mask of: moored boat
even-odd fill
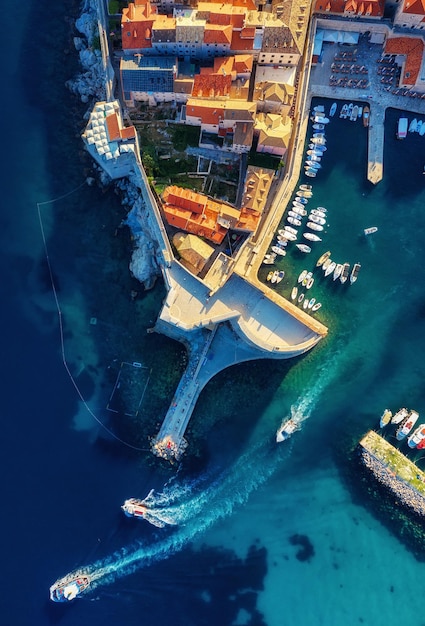
[[[350,117],[350,121],[356,121],[358,117],[358,106],[356,105],[354,105],[352,109]]]
[[[305,170],[305,175],[311,178],[316,177],[317,173],[317,171],[312,169]]]
[[[305,197],[298,195],[295,197],[295,201],[300,203],[304,205],[306,205],[308,203],[308,199]]]
[[[304,298],[303,305],[303,309],[306,310],[307,310],[309,304],[309,300],[306,298],[305,300]]]
[[[310,253],[311,251],[311,247],[306,244],[300,243],[295,245],[301,252],[307,253]]]
[[[412,429],[419,417],[419,415],[416,411],[412,410],[406,420],[402,422],[396,432],[396,437],[399,441],[405,438],[409,433]]]
[[[272,275],[270,283],[271,282],[273,284],[277,283],[278,279],[279,271],[277,270],[275,270]]]
[[[418,447],[418,446],[421,442],[421,441],[425,440],[425,424],[420,424],[415,430],[408,438],[407,442],[408,442],[409,447],[413,448]]]
[[[326,260],[330,257],[331,253],[330,251],[327,251],[321,255],[318,260],[316,264],[317,267],[321,266]]]
[[[272,264],[274,263],[276,258],[276,254],[272,252],[265,255],[263,260],[263,264]]]
[[[306,269],[302,271],[298,277],[297,281],[299,282],[297,283],[302,283],[306,276],[307,276],[308,272]]]
[[[335,101],[331,106],[329,113],[329,116],[332,117],[334,116],[337,110],[337,104]]]
[[[284,270],[281,270],[277,271],[277,274],[275,282],[278,283],[280,283],[283,279],[285,275],[285,274]]]
[[[312,309],[316,301],[316,299],[315,298],[311,298],[308,305],[308,309]]]
[[[306,289],[310,289],[313,285],[314,284],[314,280],[313,276],[310,276],[308,280],[306,285]]]
[[[286,254],[286,250],[282,247],[275,245],[277,246],[272,246],[272,248],[271,248],[274,253],[281,256],[285,256]]]
[[[417,130],[418,121],[417,118],[414,118],[410,123],[408,130],[408,132],[416,132]]]
[[[316,130],[322,130],[326,127],[325,126],[323,123],[315,122],[312,127]]]
[[[300,185],[300,190],[304,191],[308,191],[311,192],[312,190],[312,186],[313,185],[304,183]]]
[[[323,231],[323,226],[312,221],[308,221],[306,224],[306,226],[312,230],[317,231]]]
[[[293,208],[288,211],[288,216],[291,217],[295,218],[299,220],[306,215],[307,215],[307,211],[300,209],[297,207],[291,207]]]
[[[392,411],[388,409],[385,409],[380,419],[380,428],[382,428],[389,424],[391,420],[392,416]]]
[[[305,294],[303,293],[301,293],[298,297],[298,303],[301,304],[304,299]]]
[[[343,284],[346,282],[349,276],[349,272],[350,264],[348,263],[344,263],[343,266],[342,271],[339,278],[340,278],[340,282]]]
[[[305,233],[303,233],[303,237],[311,241],[319,242],[323,240],[317,235],[313,233],[307,232]]]
[[[325,270],[325,276],[332,274],[335,269],[336,265],[336,262],[332,261],[331,261],[329,265]]]
[[[347,116],[348,112],[348,106],[347,104],[343,104],[343,105],[340,112],[340,118],[345,118]]]
[[[407,417],[409,413],[407,409],[408,408],[403,407],[392,416],[391,423],[394,424],[399,424]]]
[[[301,428],[299,424],[292,418],[285,418],[282,422],[276,434],[276,441],[281,442],[286,440],[295,432]]]
[[[273,270],[272,270],[268,272],[266,279],[269,283],[270,282],[273,276],[274,272]]]
[[[322,304],[320,302],[316,302],[313,306],[311,310],[313,311],[311,312],[315,312],[321,308]]]
[[[288,223],[289,223],[295,226],[301,226],[302,223],[300,219],[293,217],[288,215],[286,219],[287,219]]]
[[[283,230],[284,230],[286,234],[286,232],[289,232],[295,235],[298,233],[298,230],[290,226],[285,225]]]
[[[338,279],[341,275],[343,268],[343,264],[337,263],[337,264],[333,273],[333,279],[334,281]]]
[[[363,123],[364,127],[365,127],[369,126],[370,116],[370,109],[368,105],[365,105],[363,109]]]
[[[313,194],[313,192],[309,190],[302,190],[301,187],[298,191],[297,189],[296,195],[307,200],[312,198]]]
[[[294,286],[291,292],[291,299],[294,300],[297,298],[298,292],[298,287],[296,286]]]
[[[50,599],[55,602],[65,602],[70,601],[78,597],[90,586],[91,580],[89,574],[74,572],[55,582],[50,588]]]
[[[305,276],[302,282],[302,285],[305,286],[306,286],[308,282],[313,275],[312,271],[309,271]]]
[[[355,263],[353,266],[350,276],[350,283],[352,284],[357,280],[359,271],[360,271],[361,266],[360,263]]]
[[[319,209],[312,209],[310,213],[310,215],[314,215],[321,218],[325,219],[326,217],[326,212]]]
[[[396,139],[403,139],[406,137],[408,128],[408,118],[404,117],[400,117],[398,121],[396,137],[398,138]]]
[[[313,222],[320,225],[325,225],[326,223],[326,219],[317,215],[310,213],[308,217],[309,221]]]

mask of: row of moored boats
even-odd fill
[[[403,406],[394,415],[390,409],[385,409],[380,419],[380,427],[383,428],[389,424],[397,425],[396,435],[397,441],[403,441],[407,436],[407,442],[410,448],[425,449],[425,422],[414,428],[419,418],[419,413],[415,410],[409,410]]]
[[[342,263],[338,263],[331,259],[331,252],[327,250],[318,260],[316,266],[321,267],[325,276],[332,276],[333,281],[339,280],[343,285],[348,279],[352,285],[357,280],[361,265],[360,263],[355,263],[350,272],[350,265],[348,262]]]
[[[326,144],[325,132],[326,125],[330,122],[330,118],[325,115],[324,105],[318,105],[313,108],[311,119],[313,123],[312,127],[314,132],[310,140],[309,146],[306,154],[305,167],[305,175],[309,177],[315,177],[322,166],[321,163],[322,158],[327,149]],[[329,116],[333,116],[336,110],[336,103],[334,103],[330,109]]]
[[[425,121],[415,118],[411,120],[411,121],[408,128],[408,132],[415,132],[422,136],[425,135]]]

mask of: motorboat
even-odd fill
[[[269,271],[267,275],[266,279],[269,283],[271,281],[274,274],[274,273],[273,269],[272,271]]]
[[[277,255],[284,256],[286,255],[286,251],[284,248],[277,245],[276,246],[272,246],[272,251]]]
[[[311,310],[313,311],[311,312],[315,312],[321,308],[322,304],[318,302],[316,302],[313,306]]]
[[[313,273],[312,271],[308,271],[302,282],[302,285],[305,287],[310,279],[313,275]]]
[[[288,222],[289,223],[295,226],[301,226],[302,223],[301,220],[294,217],[288,215],[288,217],[286,218]]]
[[[327,268],[325,270],[325,276],[332,274],[335,269],[336,265],[336,262],[332,261],[331,262]]]
[[[288,439],[295,432],[301,428],[300,424],[292,418],[285,418],[282,422],[276,434],[276,442],[282,442]]]
[[[306,277],[308,273],[308,269],[307,271],[306,269],[302,271],[298,277],[298,280],[297,278],[298,283],[302,283],[303,281]]]
[[[314,305],[316,301],[315,297],[311,298],[308,305],[308,309],[312,309],[312,308]]]
[[[301,304],[304,299],[305,294],[303,293],[301,293],[298,297],[298,303]]]
[[[300,244],[296,244],[296,247],[301,251],[305,253],[310,253],[311,251],[311,247],[305,244],[301,243]]]
[[[341,275],[343,268],[343,264],[337,263],[337,264],[333,273],[333,279],[334,281],[338,279]]]
[[[416,128],[416,132],[420,134],[423,126],[424,125],[422,120],[419,120],[417,123]]]
[[[324,226],[326,223],[326,219],[317,215],[310,213],[308,217],[308,219],[309,221],[319,225]]]
[[[313,112],[316,113],[324,113],[325,110],[324,105],[315,105],[313,108]]]
[[[307,232],[305,233],[303,233],[303,237],[310,241],[319,242],[323,240],[317,235],[313,233]]]
[[[327,270],[327,269],[332,262],[331,257],[330,259],[330,255],[329,257],[325,259],[325,260],[322,264],[322,269],[323,271]]]
[[[308,289],[309,289],[313,286],[314,282],[314,280],[313,276],[310,276],[307,282],[306,287]]]
[[[263,260],[263,264],[273,264],[275,261],[276,257],[276,253],[273,252],[271,253],[266,254]]]
[[[323,231],[323,225],[318,224],[314,222],[308,221],[306,225],[309,228],[315,231],[319,231],[317,232]]]
[[[277,236],[277,245],[282,246],[282,247],[287,246],[288,242],[288,240],[285,234],[281,235],[279,233]],[[285,231],[282,232],[286,233],[285,232]]]
[[[385,409],[380,419],[380,428],[382,428],[389,424],[391,421],[392,415],[392,411],[388,409]]]
[[[374,233],[378,231],[378,228],[375,226],[371,226],[373,227],[369,227],[363,230],[365,235],[369,235]]]
[[[346,263],[343,264],[343,268],[340,277],[340,281],[343,285],[346,282],[349,276],[349,272],[350,264],[346,262]]]
[[[300,203],[301,204],[306,205],[308,203],[308,199],[299,195],[298,194],[295,198],[295,201]]]
[[[327,211],[327,209],[326,208],[322,206],[318,206],[317,209],[319,211],[326,213]]]
[[[356,281],[361,267],[360,263],[355,263],[353,266],[350,276],[350,283],[352,284]]]
[[[286,232],[289,232],[296,235],[298,232],[298,230],[290,226],[285,225],[283,230]]]
[[[313,192],[300,189],[298,189],[296,193],[296,195],[306,199],[311,199],[313,195]]]
[[[321,132],[317,132],[313,133],[313,139],[322,139],[326,141],[325,137],[325,133]]]
[[[296,241],[297,237],[297,234],[291,233],[293,232],[285,231],[285,234],[281,236],[284,237],[286,240],[291,241]]]
[[[329,113],[329,116],[332,117],[334,116],[337,110],[337,104],[335,101],[331,106]]]
[[[330,251],[327,251],[321,255],[318,260],[316,264],[317,267],[319,267],[330,257],[331,253]]]
[[[306,153],[310,158],[317,157],[320,159],[323,155],[319,150],[309,149]]]
[[[270,282],[274,284],[277,283],[279,274],[278,270],[275,270],[271,278]]]
[[[317,174],[317,170],[315,170],[312,168],[309,169],[305,171],[305,173],[306,176],[311,178],[316,177]]]
[[[350,117],[350,121],[356,121],[358,118],[358,105],[354,105],[352,109]]]
[[[280,283],[283,279],[285,275],[285,274],[284,270],[278,270],[275,279],[274,283]]]
[[[325,145],[326,143],[326,139],[321,137],[314,137],[311,139],[311,143],[314,144],[321,145]]]
[[[307,310],[309,304],[309,300],[305,298],[303,302],[303,309],[306,310]]]
[[[318,170],[319,168],[320,170],[322,166],[319,160],[307,160],[305,163],[308,168],[312,168]]]
[[[297,298],[298,292],[298,288],[299,287],[295,286],[292,288],[291,295],[291,299],[294,300]]]
[[[288,210],[288,215],[292,215],[290,214],[293,213],[296,215],[302,216],[303,217],[307,215],[307,213],[306,209],[303,209],[297,206],[293,206],[289,212]]]
[[[403,407],[400,409],[392,416],[391,421],[392,424],[399,424],[408,416],[409,412],[406,407]]]
[[[326,145],[322,144],[312,143],[311,142],[308,146],[310,150],[312,150],[320,152],[323,154],[327,149]]]
[[[348,113],[348,106],[347,104],[343,104],[343,105],[340,112],[340,118],[346,118]]]
[[[362,118],[363,107],[362,106],[358,106],[357,116],[357,120],[358,119]]]
[[[305,183],[300,185],[300,190],[303,191],[307,191],[312,193],[312,185],[310,184]]]
[[[408,124],[408,118],[404,117],[400,117],[398,121],[397,130],[396,135],[397,139],[403,139],[405,138],[407,134]]]
[[[419,131],[418,130],[419,134],[419,135],[423,136],[425,133],[425,121],[424,124],[423,122]]]
[[[292,202],[292,206],[296,208],[300,209],[304,211],[306,210],[304,204],[295,200],[293,201]]]
[[[418,446],[425,438],[425,424],[420,424],[415,430],[408,438],[407,442],[409,446],[409,447],[414,448]]]
[[[91,579],[89,575],[85,573],[76,573],[74,572],[55,582],[50,588],[50,599],[54,602],[64,602],[71,601],[80,596],[91,584]]]
[[[310,215],[314,215],[322,218],[326,218],[326,212],[322,210],[318,209],[313,209],[310,211]]]
[[[309,155],[309,157],[308,161],[317,162],[319,163],[321,160],[322,157],[323,156],[314,154],[315,155]],[[311,152],[315,152],[313,151],[308,151]]]
[[[318,130],[323,130],[325,127],[326,126],[322,123],[317,123],[317,122],[312,125],[313,129]]]
[[[368,105],[365,105],[363,108],[363,115],[362,113],[363,119],[363,125],[364,127],[368,127],[369,126],[370,118],[370,109]]]
[[[408,128],[408,132],[417,132],[417,128],[418,122],[417,118],[414,118],[410,123],[409,127]]]
[[[404,439],[410,432],[417,421],[419,417],[419,413],[413,410],[409,413],[408,419],[402,422],[396,432],[396,437],[399,441]]]

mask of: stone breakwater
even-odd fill
[[[421,494],[411,485],[407,483],[396,475],[394,471],[383,462],[365,449],[361,447],[361,459],[366,468],[371,471],[377,481],[383,485],[392,492],[400,503],[409,508],[417,514],[421,516],[425,517],[425,497]]]

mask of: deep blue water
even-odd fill
[[[363,263],[358,283],[346,289],[317,278],[314,290],[323,305],[319,316],[330,328],[329,336],[307,355],[290,363],[254,363],[228,370],[212,381],[201,397],[192,421],[193,433],[203,434],[200,458],[184,471],[167,468],[144,452],[138,454],[105,435],[82,404],[63,365],[57,312],[46,263],[36,203],[50,202],[40,208],[63,319],[67,360],[90,409],[133,446],[148,449],[147,435],[155,433],[149,412],[163,413],[182,365],[179,347],[161,337],[145,334],[160,308],[164,292],[160,283],[132,307],[128,294],[134,286],[127,269],[130,244],[125,235],[112,236],[124,213],[117,195],[81,184],[92,169],[78,138],[85,109],[64,86],[78,70],[70,18],[78,16],[79,3],[70,0],[60,3],[33,1],[20,6],[19,19],[4,32],[2,122],[3,139],[1,241],[2,361],[2,524],[3,587],[0,601],[2,622],[20,626],[108,624],[259,625],[423,624],[420,586],[425,566],[374,513],[360,491],[351,491],[343,475],[353,476],[352,466],[336,460],[336,452],[376,424],[383,409],[408,405],[423,413],[424,300],[421,273],[424,261],[422,228],[425,197],[422,170],[425,138],[409,136],[404,143],[393,139],[398,112],[388,112],[384,181],[374,188],[365,181],[366,136],[363,127],[335,119],[329,129],[328,150],[319,176],[314,180],[314,203],[327,206],[331,219],[318,254],[329,247],[337,260]],[[121,362],[137,360],[153,372],[150,403],[137,418],[115,417],[105,410]],[[179,525],[174,529],[158,529],[123,518],[119,508],[126,496],[144,496],[153,486],[159,490],[164,487]],[[102,575],[94,592],[64,608],[48,602],[48,587],[59,577],[84,564]],[[287,446],[277,448],[272,441],[277,426],[292,404],[309,417]],[[278,288],[288,294],[300,269],[311,262],[293,251],[282,263],[288,275]],[[306,535],[314,548],[307,561],[289,539],[296,534]],[[360,236],[364,226],[378,225],[377,235],[367,240]]]

